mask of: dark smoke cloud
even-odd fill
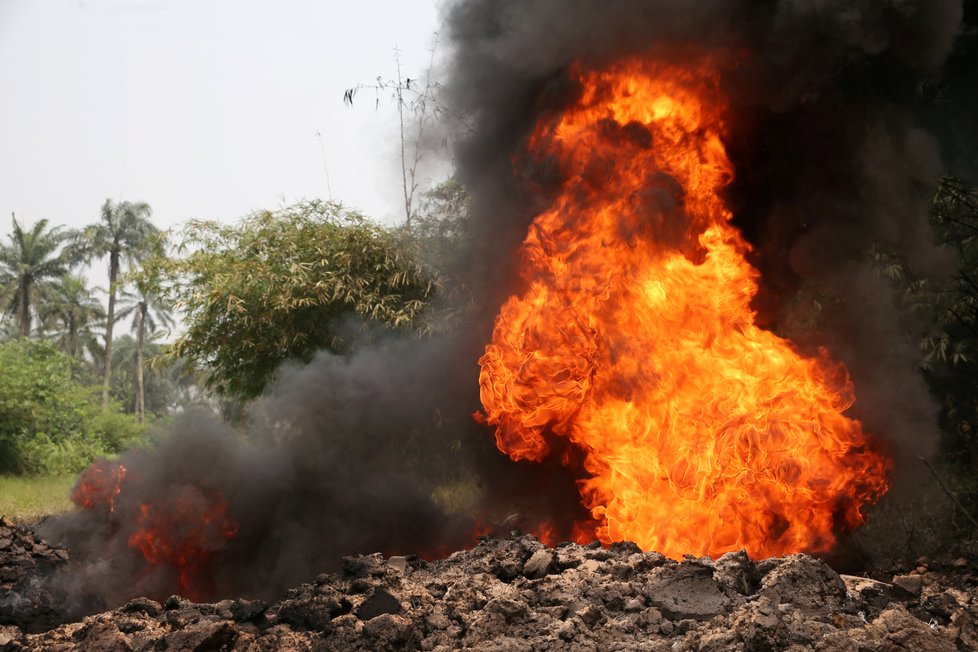
[[[849,367],[858,393],[854,414],[884,439],[897,459],[897,479],[918,475],[917,455],[929,453],[936,442],[936,408],[916,367],[914,324],[904,319],[892,300],[887,282],[877,277],[866,255],[872,245],[891,247],[922,275],[944,275],[954,267],[950,255],[935,245],[928,222],[929,199],[944,169],[938,140],[922,128],[916,112],[921,86],[936,79],[959,34],[963,10],[961,0],[852,1],[830,0],[681,2],[636,0],[601,2],[589,0],[475,0],[454,5],[449,12],[454,47],[449,91],[457,109],[475,117],[475,135],[464,143],[460,155],[465,182],[474,189],[482,240],[509,252],[538,208],[526,186],[548,187],[547,170],[523,170],[524,179],[515,179],[509,161],[542,111],[553,110],[574,97],[562,89],[568,64],[577,59],[596,66],[624,55],[639,54],[671,60],[710,52],[721,61],[721,85],[732,106],[727,147],[738,177],[728,192],[736,223],[755,247],[753,262],[761,271],[764,285],[756,306],[763,321],[774,328],[790,317],[800,291],[819,290],[823,311],[817,331],[799,334],[798,345],[809,350],[824,344]],[[513,266],[495,268],[494,282],[487,287],[488,304],[496,303],[517,285]]]
[[[62,579],[80,611],[112,604],[137,594],[174,591],[173,576],[149,576],[126,544],[135,524],[122,518],[141,503],[189,488],[220,491],[239,530],[230,544],[215,543],[212,595],[271,595],[338,564],[341,554],[448,551],[471,543],[473,523],[445,512],[430,498],[433,486],[455,478],[475,478],[487,502],[479,508],[491,520],[503,522],[510,511],[529,524],[539,515],[549,514],[564,533],[582,514],[573,480],[559,465],[514,464],[493,448],[492,435],[469,417],[478,407],[478,361],[501,301],[516,288],[516,252],[531,219],[546,203],[556,172],[541,165],[514,172],[513,159],[538,116],[574,98],[565,73],[572,60],[598,66],[629,53],[675,59],[712,51],[722,62],[722,86],[732,105],[727,147],[738,174],[728,194],[737,224],[753,244],[765,284],[757,308],[772,328],[790,319],[797,297],[819,291],[824,301],[819,330],[798,340],[799,347],[826,345],[851,369],[859,400],[855,414],[905,459],[927,451],[934,440],[935,410],[915,366],[912,325],[902,321],[885,284],[865,261],[865,250],[874,243],[893,247],[924,273],[941,274],[950,261],[932,242],[927,223],[928,195],[943,169],[938,141],[920,126],[913,110],[921,85],[934,78],[954,45],[962,13],[961,0],[466,0],[446,7],[452,49],[444,100],[474,128],[458,144],[459,175],[472,196],[474,246],[461,259],[477,308],[473,321],[453,335],[424,340],[384,341],[342,357],[323,353],[308,366],[290,368],[255,410],[247,438],[205,416],[182,416],[155,447],[127,454],[128,475],[113,518],[82,510],[48,523],[43,534],[68,543],[81,563]]]
[[[231,540],[211,536],[212,561],[194,584],[203,597],[242,595],[270,598],[324,571],[339,569],[342,555],[373,552],[441,555],[472,543],[473,524],[466,518],[448,516],[430,497],[437,482],[453,478],[452,470],[460,461],[451,444],[473,427],[466,414],[463,423],[441,424],[439,414],[466,403],[469,387],[461,383],[446,384],[440,375],[455,347],[439,339],[384,342],[346,357],[322,352],[310,365],[285,369],[278,384],[251,410],[252,422],[243,435],[206,414],[182,414],[153,447],[131,451],[121,459],[128,470],[111,515],[102,510],[79,510],[46,523],[41,530],[48,539],[67,543],[75,558],[82,560],[57,580],[57,588],[68,595],[76,613],[114,605],[138,594],[164,598],[178,589],[173,569],[165,565],[153,570],[129,546],[140,504],[194,494],[205,502],[218,495],[228,502],[227,514],[238,530]]]

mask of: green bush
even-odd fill
[[[98,456],[110,455],[121,451],[141,435],[143,428],[133,417],[121,414],[114,406],[107,410],[102,409],[97,396],[98,388],[86,387],[76,381],[73,374],[74,360],[47,343],[21,340],[0,344],[0,473],[20,474],[41,473],[64,473],[80,470]]]
[[[207,370],[205,383],[226,397],[249,401],[260,394],[281,364],[292,359],[308,362],[321,349],[337,352],[348,350],[354,338],[379,326],[406,331],[422,327],[423,313],[436,287],[421,263],[404,251],[399,235],[336,203],[312,201],[289,206],[276,212],[258,212],[233,227],[215,222],[192,222],[186,230],[182,247],[190,253],[180,258],[157,258],[146,262],[146,274],[174,304],[183,306],[186,330],[169,351],[173,358],[182,358],[186,365]],[[349,327],[351,315],[368,325],[357,333]]]

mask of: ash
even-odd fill
[[[883,581],[837,574],[824,562],[802,554],[755,561],[742,552],[677,562],[625,542],[610,546],[566,544],[551,548],[515,530],[507,539],[482,538],[474,548],[430,564],[411,556],[387,557],[377,554],[344,558],[341,573],[323,575],[292,590],[277,603],[240,599],[196,604],[174,595],[163,602],[137,597],[119,608],[43,631],[20,611],[20,622],[11,625],[12,611],[0,611],[0,652],[29,649],[84,650],[549,650],[891,650],[953,650],[978,648],[978,564],[963,558],[944,565],[921,563],[912,572]],[[27,529],[4,524],[0,536],[0,568],[18,565],[28,540],[41,556],[64,561]],[[46,566],[21,564],[20,586],[44,573]],[[5,583],[0,590],[0,606],[11,600],[13,590]],[[52,602],[36,617],[49,620]]]

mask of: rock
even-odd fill
[[[878,618],[861,630],[853,630],[853,639],[862,645],[859,649],[880,650],[904,649],[919,652],[953,652],[957,650],[956,645],[938,627],[933,627],[911,615],[903,605],[898,604],[882,612]]]
[[[528,613],[528,608],[525,603],[503,598],[490,600],[483,609],[488,613],[494,613],[500,615],[507,624],[510,624],[526,617]]]
[[[74,638],[83,649],[93,652],[131,652],[132,648],[125,635],[114,622],[100,622],[94,621],[77,632]]]
[[[606,621],[607,618],[601,609],[593,605],[590,605],[577,612],[576,617],[587,626],[588,629],[592,629],[598,624]]]
[[[15,649],[20,646],[23,641],[23,634],[18,627],[11,625],[0,625],[0,650]]]
[[[164,602],[163,607],[166,610],[175,610],[183,608],[190,604],[188,600],[176,595],[172,595]]]
[[[538,579],[547,575],[555,566],[555,556],[550,550],[542,549],[535,552],[524,564],[522,574],[529,579]]]
[[[923,579],[921,575],[901,575],[893,577],[892,582],[893,586],[898,589],[902,593],[906,595],[916,597],[920,595],[923,585]]]
[[[347,556],[342,559],[342,569],[345,576],[360,578],[371,576],[379,576],[383,575],[383,566],[379,555],[375,556],[358,556],[357,557]]]
[[[873,617],[877,615],[891,603],[894,590],[891,584],[863,577],[840,575],[852,602],[853,608]]]
[[[582,547],[576,544],[570,544],[556,548],[556,565],[558,569],[563,570],[577,567],[584,561],[584,552]]]
[[[164,640],[168,649],[192,652],[216,652],[229,649],[236,639],[237,634],[232,624],[228,622],[199,622],[166,636]]]
[[[710,569],[698,564],[686,562],[679,565],[657,569],[646,594],[651,604],[660,610],[666,617],[676,620],[689,618],[703,620],[721,613],[731,605],[730,599],[723,594]]]
[[[142,613],[152,617],[159,616],[162,612],[163,608],[158,602],[145,598],[136,598],[126,603],[120,610],[123,613],[131,614],[134,613]]]
[[[387,561],[388,566],[400,573],[406,573],[408,570],[408,560],[406,556],[392,556]]]
[[[281,602],[276,612],[278,622],[286,623],[300,629],[312,631],[325,631],[329,629],[332,619],[340,610],[339,601],[329,596],[317,595],[288,600]]]
[[[962,610],[955,613],[952,617],[951,624],[957,631],[957,637],[956,641],[962,649],[974,650],[978,649],[978,614],[966,610]]]
[[[758,593],[771,599],[776,604],[789,604],[812,614],[839,611],[847,600],[847,588],[841,578],[822,561],[803,555],[796,554],[782,559],[764,576]]]
[[[875,593],[888,593],[892,586],[891,584],[863,577],[848,575],[839,575],[849,592],[854,594],[868,592]]]
[[[714,578],[729,592],[734,592],[744,595],[751,594],[756,587],[757,580],[755,567],[744,550],[723,554],[714,564]]]
[[[563,622],[558,629],[558,637],[564,641],[569,641],[573,640],[577,633],[577,625],[575,620],[568,620]]]
[[[267,604],[259,600],[234,600],[229,608],[229,614],[234,621],[239,623],[252,622],[256,620],[266,612],[268,608]]]
[[[364,634],[375,641],[376,649],[389,649],[393,647],[409,647],[415,631],[410,620],[402,616],[389,613],[385,613],[371,619],[364,626]]]
[[[642,554],[643,552],[636,543],[629,541],[613,542],[609,547],[609,551],[610,551],[619,555]]]
[[[961,606],[950,592],[944,592],[932,594],[920,601],[919,610],[925,620],[934,619],[942,624],[947,622],[950,618]]]
[[[971,596],[963,590],[952,588],[948,588],[945,592],[955,600],[960,606],[971,604],[972,600]]]

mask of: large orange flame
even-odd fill
[[[582,462],[579,490],[597,525],[594,534],[605,543],[627,539],[675,558],[688,554],[719,554],[744,548],[755,557],[830,549],[837,530],[862,523],[861,506],[874,503],[885,491],[888,460],[873,449],[859,422],[844,415],[855,399],[846,370],[827,356],[804,358],[789,342],[757,326],[750,304],[757,291],[757,272],[744,258],[750,247],[735,228],[720,193],[734,176],[722,140],[726,107],[710,64],[681,67],[632,59],[598,72],[576,67],[571,72],[581,86],[580,98],[560,115],[540,120],[527,144],[540,165],[556,166],[564,181],[550,208],[536,217],[523,244],[523,294],[508,298],[497,317],[492,342],[479,362],[483,420],[494,426],[498,447],[515,460],[539,461],[551,453],[554,437],[568,438]]]

